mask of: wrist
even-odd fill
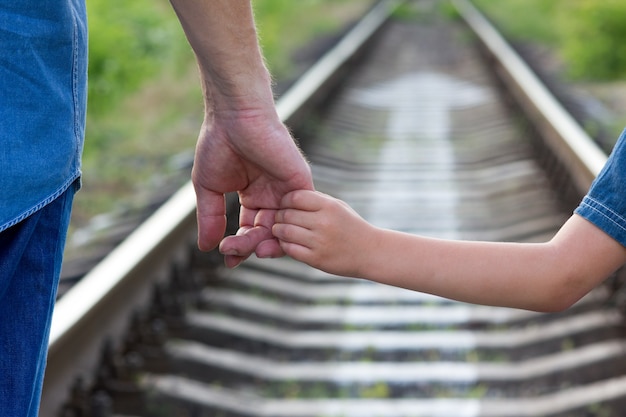
[[[366,223],[360,238],[357,241],[361,242],[357,247],[357,257],[355,277],[376,281],[380,280],[384,273],[385,265],[391,260],[384,252],[385,244],[384,242],[386,230]]]
[[[274,107],[274,99],[271,76],[269,72],[261,61],[255,65],[249,64],[245,70],[237,70],[233,69],[219,73],[209,70],[203,70],[201,65],[201,76],[205,105],[208,111],[243,111]]]

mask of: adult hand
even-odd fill
[[[279,119],[273,104],[254,109],[217,111],[206,118],[201,130],[197,146],[192,178],[197,197],[198,245],[201,250],[211,250],[221,242],[219,250],[225,255],[225,262],[228,267],[235,267],[253,253],[260,257],[277,257],[285,255],[271,231],[275,220],[275,211],[279,208],[281,199],[286,193],[298,189],[314,189],[310,169],[287,129]],[[236,235],[223,238],[226,225],[225,193],[238,191],[241,208],[239,223],[240,228]]]
[[[276,112],[271,87],[271,77],[265,65],[258,42],[250,0],[206,0],[200,1],[170,0],[198,60],[205,101],[205,119],[199,136],[192,178],[197,196],[197,211],[199,231],[198,243],[201,250],[211,250],[219,244],[226,229],[225,193],[238,191],[241,205],[240,228],[236,236],[225,238],[219,248],[226,256],[226,264],[233,268],[255,251],[259,257],[280,257],[283,253],[271,232],[275,212],[283,195],[292,190],[313,188],[310,169]]]

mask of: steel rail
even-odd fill
[[[195,234],[195,196],[192,184],[187,183],[72,288],[58,301],[53,315],[49,346],[48,364],[45,377],[40,416],[54,416],[80,372],[86,377],[97,367],[100,354],[100,346],[108,339],[117,340],[126,329],[129,315],[148,302],[151,285],[163,279],[169,262],[181,256],[182,250],[177,248],[187,247]],[[291,126],[297,124],[299,118],[339,82],[344,69],[354,60],[383,25],[399,2],[398,0],[382,0],[377,3],[359,23],[277,100],[276,107],[281,120]]]
[[[546,86],[520,57],[486,18],[472,4],[470,0],[452,0],[463,19],[476,35],[485,48],[492,57],[496,72],[514,95],[527,116],[531,119],[555,155],[566,168],[580,193],[584,195],[592,182],[606,162],[607,156],[550,92]]]

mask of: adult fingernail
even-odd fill
[[[231,257],[225,257],[224,260],[225,266],[231,269],[233,269],[237,267],[240,263],[240,261]]]

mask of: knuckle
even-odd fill
[[[290,241],[294,241],[296,238],[296,231],[295,227],[287,226],[286,226],[283,231],[284,236],[286,240]]]
[[[299,190],[293,191],[295,192],[290,193],[291,205],[296,207],[300,207],[303,202],[303,193]]]

